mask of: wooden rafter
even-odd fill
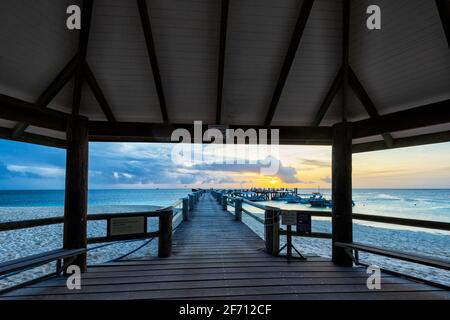
[[[6,95],[0,94],[0,117],[7,120],[20,122],[39,127],[60,131],[65,131],[66,129],[67,114],[54,110],[46,108],[39,108],[34,104],[18,99]]]
[[[69,81],[73,76],[76,69],[77,63],[77,56],[75,55],[67,64],[50,84],[39,97],[34,104],[39,108],[46,108],[54,98]],[[28,123],[19,123],[11,130],[11,137],[14,139],[18,139],[24,133],[28,126]]]
[[[449,48],[450,50],[450,13],[449,15],[450,6],[446,0],[435,0],[437,6],[441,21],[446,37]]]
[[[137,0],[138,8],[139,12],[148,54],[152,70],[153,77],[159,101],[161,112],[163,122],[168,123],[169,119],[167,111],[166,103],[160,72],[158,63],[156,55],[150,20],[146,0]]]
[[[91,141],[119,141],[142,142],[175,142],[171,140],[173,131],[177,129],[186,129],[191,133],[191,137],[195,137],[193,124],[173,124],[151,123],[135,123],[119,122],[113,123],[102,121],[89,121],[89,132]],[[253,129],[257,130],[262,129],[279,129],[279,144],[308,144],[327,145],[331,144],[331,127],[309,127],[287,126],[229,126],[228,129]],[[202,125],[203,132],[208,129],[208,125]],[[271,135],[270,133],[267,138],[270,139]]]
[[[409,137],[399,138],[395,139],[392,146],[388,148],[399,148],[415,146],[430,144],[441,143],[450,141],[450,131],[445,131],[443,132],[433,133],[429,134],[419,135]],[[371,142],[356,144],[352,145],[352,153],[358,153],[374,151],[382,150],[387,148],[386,144],[382,141],[374,141],[376,142]]]
[[[116,120],[106,99],[92,71],[87,63],[86,62],[84,72],[86,79],[87,82],[95,97],[108,121],[115,122]]]
[[[330,106],[332,102],[339,90],[342,86],[342,68],[340,68],[333,82],[318,111],[312,124],[314,126],[319,126]]]
[[[12,139],[17,141],[35,144],[52,147],[61,148],[66,148],[66,141],[62,139],[55,138],[27,132],[23,132],[20,136]],[[0,138],[7,139],[11,139],[13,129],[0,127]]]
[[[353,137],[354,139],[378,135],[385,133],[408,130],[441,124],[450,123],[450,99],[438,102],[429,104],[418,107],[392,113],[381,115],[375,118],[367,119],[353,122]]]
[[[216,113],[216,124],[221,124],[222,103],[223,81],[224,76],[225,54],[226,43],[227,31],[227,26],[229,6],[229,0],[222,0],[221,18],[220,29],[220,35],[219,56],[218,69],[217,90]]]
[[[86,60],[87,50],[90,31],[91,20],[93,8],[93,0],[83,0],[83,4],[81,18],[81,28],[79,38],[78,48],[77,55],[78,61],[75,76],[73,96],[72,109],[72,114],[76,116],[79,115],[81,103],[81,98],[84,76],[84,67]]]
[[[350,66],[349,68],[349,84],[358,98],[361,102],[371,118],[376,118],[380,116],[373,102],[367,92],[354,72]],[[389,133],[383,133],[382,135],[387,147],[393,146],[393,136]]]
[[[342,120],[345,121],[347,120],[348,86],[349,78],[349,40],[350,18],[350,0],[343,0],[342,13],[342,49]]]
[[[315,0],[304,0],[298,17],[297,22],[292,35],[289,47],[282,66],[281,70],[271,101],[265,120],[265,125],[270,125],[274,116],[280,98],[293,62],[307,23],[314,1]]]

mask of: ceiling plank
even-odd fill
[[[103,112],[108,121],[115,122],[116,122],[116,120],[107,100],[102,91],[91,69],[87,63],[85,65],[84,75],[85,73],[86,80],[93,93]]]
[[[72,115],[78,116],[79,114],[81,103],[81,98],[84,76],[84,67],[86,60],[90,30],[93,7],[93,0],[83,0],[83,4],[81,16],[81,28],[79,36],[78,50],[77,52],[78,62],[75,74],[74,88],[73,92],[72,111]]]
[[[339,90],[342,86],[342,79],[343,74],[342,72],[342,68],[340,68],[333,82],[318,111],[312,124],[312,126],[319,126],[330,106],[332,102]]]
[[[228,18],[229,4],[229,0],[222,0],[220,31],[219,59],[218,64],[217,94],[216,109],[216,124],[221,124],[222,104],[223,82],[224,75],[225,55],[226,42]]]
[[[365,89],[351,67],[349,67],[349,84],[358,98],[361,102],[366,110],[366,111],[371,118],[378,118],[379,114],[373,102]],[[388,147],[393,147],[393,136],[389,133],[384,133],[382,135],[385,142]]]
[[[75,72],[77,64],[77,56],[75,55],[60,72],[56,77],[38,98],[34,104],[39,108],[46,108],[54,98],[62,89],[69,81],[73,76]],[[26,123],[18,123],[11,132],[11,137],[15,139],[19,138],[25,131],[29,125]]]
[[[294,60],[308,20],[314,1],[315,0],[303,0],[303,1],[294,31],[292,35],[288,50],[283,63],[281,70],[272,98],[265,120],[265,124],[266,126],[270,125],[272,121],[277,107],[290,70]]]
[[[429,104],[409,109],[388,114],[381,115],[376,118],[372,118],[353,122],[353,137],[354,139],[378,135],[385,133],[408,130],[418,128],[448,123],[450,122],[450,100],[444,100],[439,102]]]
[[[156,55],[150,20],[146,0],[137,0],[138,8],[139,12],[148,54],[152,70],[153,77],[159,101],[161,112],[163,122],[166,123],[170,121],[168,116],[165,97],[158,63]]]
[[[435,0],[436,5],[438,10],[441,21],[446,37],[449,48],[450,50],[450,13],[449,15],[450,6],[446,0]]]

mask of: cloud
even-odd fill
[[[12,174],[18,175],[23,177],[38,178],[59,178],[65,176],[65,168],[53,167],[34,166],[16,165],[7,165],[6,167],[8,171]]]
[[[275,175],[282,181],[286,183],[298,183],[303,182],[296,177],[297,173],[296,169],[288,166],[284,166],[280,160],[274,157],[268,157],[262,161],[255,163],[236,163],[202,164],[194,165],[193,168],[200,171],[209,171],[232,172],[243,173],[247,172],[256,173],[261,173],[263,168],[268,168],[268,164],[271,163],[276,162],[278,169]]]
[[[319,167],[330,167],[331,165],[332,164],[328,161],[317,160],[311,159],[301,159],[301,163],[308,166]]]

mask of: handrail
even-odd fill
[[[353,213],[352,215],[354,220],[366,221],[397,225],[414,227],[428,229],[447,231],[450,231],[450,223],[446,222],[415,219],[404,218],[384,216],[371,215],[367,214]],[[269,206],[256,203],[246,199],[243,199],[242,202],[262,210],[275,210],[292,211],[299,212],[310,215],[312,217],[323,217],[332,218],[332,212],[326,212],[307,210],[295,210],[283,209],[276,207]],[[249,211],[243,209],[241,210],[247,214],[249,214]],[[259,218],[257,220],[263,223],[263,219]]]

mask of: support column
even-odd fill
[[[65,198],[64,209],[64,226],[63,247],[67,249],[87,248],[87,214],[88,192],[88,123],[87,118],[78,116],[69,117],[67,128],[66,172]],[[86,253],[77,257],[73,264],[79,266],[82,272],[86,271]]]
[[[352,132],[351,123],[343,122],[333,126],[332,151],[332,198],[333,202],[332,215],[332,262],[341,266],[352,266],[352,259],[348,256],[343,248],[334,247],[334,242],[338,242],[351,243],[353,238],[352,229],[352,154],[351,150],[352,144]]]

